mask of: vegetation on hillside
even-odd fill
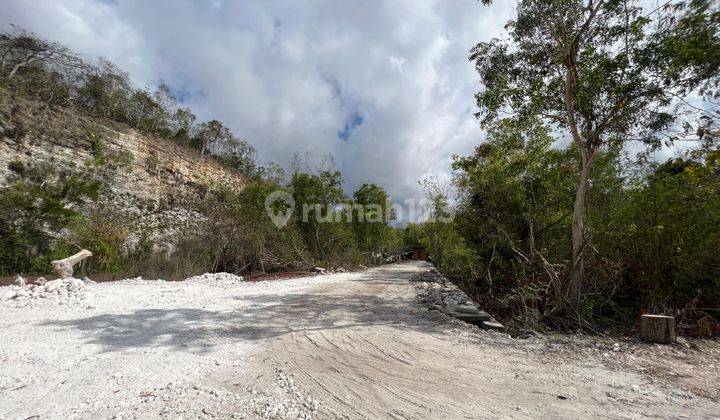
[[[341,172],[312,168],[308,162],[297,166],[289,180],[277,164],[257,164],[254,148],[218,120],[199,122],[191,110],[181,105],[164,84],[154,90],[134,88],[127,74],[108,61],[88,62],[64,46],[41,38],[23,29],[15,27],[0,35],[0,89],[3,102],[33,101],[42,103],[47,109],[61,108],[133,127],[148,136],[164,138],[211,157],[243,174],[249,181],[240,189],[207,185],[207,194],[202,202],[178,203],[195,211],[200,217],[192,231],[184,232],[173,247],[158,246],[149,227],[134,232],[130,227],[134,216],[100,199],[105,189],[102,169],[123,170],[122,157],[106,154],[101,136],[87,130],[92,158],[80,180],[72,168],[33,167],[13,169],[14,176],[0,192],[0,275],[46,273],[51,260],[87,247],[95,255],[84,268],[84,273],[107,272],[118,275],[185,276],[207,271],[258,272],[312,268],[316,265],[336,267],[378,263],[401,247],[400,234],[389,226],[390,218],[370,218],[352,211],[354,204],[386,203],[387,193],[377,185],[363,185],[352,198],[343,193]],[[266,213],[265,198],[274,191],[288,191],[296,201],[297,211],[286,226],[276,227]],[[19,123],[11,130],[4,130],[1,135],[17,139],[36,134]],[[155,163],[151,158],[146,165],[149,174],[155,173]],[[309,217],[303,218],[302,206],[313,206]],[[315,204],[320,205],[318,215],[322,223],[315,216]]]

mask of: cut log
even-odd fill
[[[650,342],[669,344],[675,341],[675,318],[670,316],[658,315],[642,315],[640,325],[640,337],[643,341]]]
[[[50,262],[53,268],[53,272],[60,278],[70,278],[73,274],[73,266],[88,257],[92,256],[91,252],[85,249],[84,249],[71,256],[61,260],[57,260]]]

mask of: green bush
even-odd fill
[[[83,216],[74,209],[86,202],[97,198],[101,187],[98,181],[84,181],[75,176],[57,177],[46,167],[35,167],[27,170],[24,176],[13,181],[6,188],[0,189],[0,273],[7,275],[37,271],[44,272],[48,266],[39,271],[42,261],[49,261],[48,256],[51,252],[53,240],[61,230],[72,224],[82,220]]]
[[[580,324],[591,329],[633,325],[637,314],[643,311],[676,313],[685,309],[720,307],[720,237],[717,233],[720,225],[720,152],[711,146],[695,152],[693,157],[680,158],[661,164],[642,162],[630,163],[620,160],[617,153],[604,152],[598,157],[588,200],[586,274],[580,311]],[[446,224],[430,223],[406,229],[406,244],[427,246],[438,266],[477,298],[498,309],[506,318],[534,328],[539,320],[554,326],[554,282],[567,275],[570,243],[570,220],[576,169],[569,164],[573,150],[553,150],[542,132],[519,134],[506,126],[500,131],[489,130],[490,141],[478,148],[475,155],[455,160],[456,182],[460,193],[454,221]]]

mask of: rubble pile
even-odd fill
[[[231,273],[223,272],[219,272],[215,273],[206,273],[188,278],[184,281],[193,282],[216,283],[236,284],[243,282],[244,278]]]
[[[495,320],[490,314],[479,308],[478,304],[472,301],[467,295],[435,269],[429,271],[416,274],[411,279],[412,282],[420,283],[421,292],[418,297],[418,301],[428,305],[430,310],[437,310],[455,318],[478,326],[486,329],[503,330],[504,326]]]
[[[74,303],[86,299],[86,291],[85,284],[91,282],[90,279],[64,278],[48,281],[43,278],[39,278],[32,284],[27,284],[23,278],[18,277],[14,286],[0,298],[0,301],[6,302],[10,301],[15,303],[19,306],[24,306],[33,301],[42,299],[55,301],[59,304],[65,304]]]
[[[317,274],[322,275],[326,274],[343,273],[347,272],[346,268],[341,267],[335,268],[331,267],[327,269],[320,267],[315,267],[313,271]]]

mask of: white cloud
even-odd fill
[[[0,26],[16,23],[47,37],[67,44],[85,55],[107,57],[129,72],[135,83],[155,85],[162,80],[189,94],[188,102],[202,118],[219,118],[258,149],[262,159],[286,164],[294,151],[311,151],[317,156],[331,152],[346,177],[348,193],[365,181],[383,185],[397,201],[422,197],[416,180],[431,173],[447,179],[452,153],[468,153],[483,137],[472,113],[475,109],[473,96],[479,87],[473,66],[467,59],[468,50],[476,43],[502,34],[502,27],[512,11],[508,3],[485,8],[475,1],[420,0],[364,2],[350,0],[305,2],[286,1],[204,2],[182,1],[47,1],[0,0]],[[337,136],[356,114],[363,121],[349,132],[347,142]]]

